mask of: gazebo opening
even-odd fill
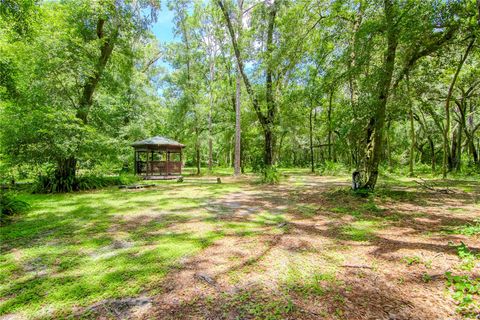
[[[178,142],[165,137],[156,136],[140,141],[135,142],[131,145],[135,150],[135,174],[143,176],[146,179],[174,179],[180,177],[183,163],[182,162],[182,150],[185,146]]]

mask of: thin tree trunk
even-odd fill
[[[235,135],[234,168],[234,175],[238,176],[242,173],[241,152],[241,78],[240,67],[237,62],[236,75],[236,89],[235,112]],[[243,21],[243,0],[239,0],[237,1],[239,11],[237,19],[238,26],[237,41],[240,41],[241,32]]]
[[[463,132],[462,123],[460,123],[459,126],[457,134],[457,151],[456,164],[455,168],[456,172],[460,172],[461,170],[461,166],[462,148],[462,134]]]
[[[332,124],[331,122],[332,106],[333,95],[334,91],[332,86],[330,93],[328,109],[327,113],[328,131],[328,157],[329,161],[332,161]]]
[[[386,131],[386,135],[387,153],[387,157],[390,170],[393,170],[393,163],[391,153],[391,148],[390,131],[391,121],[389,121],[387,125]]]
[[[415,149],[415,132],[413,116],[412,106],[410,106],[409,114],[410,126],[410,148],[409,169],[409,174],[411,177],[414,176],[414,169]]]
[[[445,104],[445,109],[446,117],[445,126],[443,134],[443,152],[444,150],[443,161],[442,174],[444,179],[447,178],[447,174],[449,146],[448,137],[449,139],[450,123],[450,103],[456,81],[465,61],[475,42],[475,37],[470,42],[467,48],[458,65],[455,73],[449,88]]]
[[[213,85],[215,74],[215,66],[214,57],[211,57],[210,62],[210,107],[208,115],[208,146],[209,150],[208,167],[208,171],[212,173],[213,161],[213,143],[212,120],[212,116],[214,104],[214,98]]]
[[[431,163],[432,173],[435,173],[436,169],[436,158],[435,147],[433,139],[429,138],[428,138],[432,155]]]
[[[410,89],[410,82],[409,75],[408,71],[406,75],[407,93],[408,98],[407,96],[409,106],[410,138],[410,145],[409,166],[409,176],[412,177],[414,176],[414,171],[415,149],[415,129],[414,125],[413,106]]]
[[[200,145],[200,140],[199,133],[200,135],[198,128],[195,128],[196,138],[195,146],[196,164],[196,174],[199,175],[201,174],[201,170]]]
[[[315,171],[314,156],[313,137],[313,108],[310,108],[309,119],[309,136],[310,150],[310,154],[311,172],[314,173]]]
[[[234,168],[234,175],[238,177],[241,173],[241,77],[237,67],[236,84],[236,90],[235,113],[235,147]]]
[[[267,33],[267,47],[266,51],[267,55],[266,82],[266,94],[267,110],[266,115],[262,110],[257,96],[245,71],[243,61],[237,39],[229,13],[225,7],[222,0],[218,0],[217,3],[221,9],[227,25],[239,70],[243,80],[247,92],[252,102],[252,105],[263,130],[264,136],[264,163],[267,167],[273,165],[273,153],[275,140],[274,138],[273,129],[276,113],[276,107],[273,92],[273,76],[272,55],[274,47],[273,44],[273,33],[278,6],[277,1],[273,3],[269,13]]]

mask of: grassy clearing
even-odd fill
[[[1,229],[0,240],[2,253],[0,260],[0,297],[0,315],[19,312],[29,316],[40,316],[53,313],[59,316],[67,313],[74,307],[85,306],[103,299],[137,295],[146,290],[155,290],[159,283],[180,258],[191,255],[206,247],[229,231],[246,233],[259,224],[268,223],[270,216],[260,214],[258,223],[238,223],[234,225],[222,224],[220,228],[215,228],[211,213],[204,209],[208,202],[227,193],[240,190],[239,183],[200,186],[194,183],[176,184],[172,182],[159,183],[158,188],[138,191],[127,191],[113,188],[96,191],[71,194],[37,195],[23,195],[22,198],[32,204],[32,208],[28,214]],[[197,229],[193,228],[172,232],[168,227],[181,225],[198,220],[206,227]]]
[[[152,189],[128,190],[114,188],[68,194],[40,195],[21,194],[21,198],[31,203],[31,210],[0,229],[0,315],[17,314],[32,318],[63,318],[103,300],[130,297],[163,295],[164,279],[180,271],[186,259],[198,257],[207,262],[212,256],[211,275],[224,267],[223,283],[240,288],[187,301],[183,305],[186,316],[193,310],[207,310],[214,317],[232,317],[262,319],[301,318],[308,314],[334,319],[348,318],[347,301],[357,309],[372,310],[383,302],[373,301],[379,294],[361,293],[364,284],[381,285],[382,274],[394,268],[397,286],[416,286],[416,290],[432,291],[427,286],[439,280],[438,270],[446,270],[444,265],[438,265],[449,253],[460,260],[444,278],[442,295],[447,287],[460,306],[460,314],[473,314],[477,307],[478,293],[478,280],[475,276],[479,250],[440,239],[450,235],[460,236],[467,240],[478,238],[478,222],[472,214],[476,205],[470,194],[464,194],[463,183],[455,185],[458,192],[440,200],[437,194],[419,193],[413,181],[406,180],[399,184],[389,180],[373,195],[361,197],[350,192],[341,182],[349,177],[319,177],[302,170],[281,170],[283,177],[280,186],[260,185],[250,177],[239,179],[222,178],[225,182],[219,185],[210,177],[188,178],[182,183],[159,181]],[[476,190],[478,184],[469,181],[467,185]],[[385,300],[396,294],[388,293]],[[397,238],[389,238],[396,231]],[[449,205],[442,208],[441,201]],[[374,302],[364,301],[365,296]],[[395,301],[384,302],[395,305]]]

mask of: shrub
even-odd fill
[[[12,193],[4,192],[0,192],[0,223],[4,221],[7,217],[24,212],[30,208],[28,203],[19,199]]]
[[[68,186],[67,192],[89,190],[102,188],[110,186],[132,184],[139,180],[137,176],[130,174],[121,174],[117,176],[108,176],[93,174],[86,174],[77,176],[64,184]],[[64,191],[59,189],[60,183],[53,174],[48,174],[44,175],[40,175],[34,183],[32,192],[37,193],[54,193]]]
[[[318,172],[323,175],[335,175],[342,174],[348,172],[347,168],[341,163],[330,161],[327,160],[319,165],[318,168]]]
[[[265,167],[262,171],[262,177],[261,181],[262,183],[271,184],[278,184],[280,181],[280,174],[275,166],[267,166],[269,167]]]

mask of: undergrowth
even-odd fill
[[[132,184],[140,179],[137,176],[128,174],[121,174],[117,176],[108,176],[91,174],[87,174],[74,177],[67,182],[58,182],[54,174],[48,174],[44,175],[39,175],[33,185],[32,192],[35,193],[54,193],[68,191],[66,192],[98,189],[111,186]],[[67,186],[67,190],[63,190],[64,186]]]
[[[466,318],[474,318],[479,314],[480,308],[479,297],[480,299],[480,278],[472,275],[460,274],[455,274],[450,271],[445,273],[447,287],[449,287],[452,291],[452,298],[457,302],[457,312]],[[467,271],[471,271],[475,266],[478,256],[471,251],[465,243],[461,242],[460,245],[456,246],[458,255],[462,262],[458,269]]]
[[[0,192],[0,224],[2,224],[10,217],[16,214],[22,213],[28,210],[30,207],[28,203],[24,201],[19,199],[15,194],[7,192]]]

